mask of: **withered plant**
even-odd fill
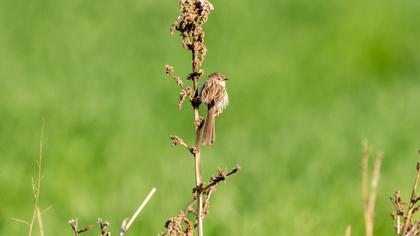
[[[203,236],[203,220],[208,211],[209,201],[218,184],[228,176],[237,172],[240,167],[235,167],[232,171],[220,170],[218,174],[210,179],[209,183],[205,184],[203,181],[201,171],[201,147],[200,149],[202,130],[205,120],[200,116],[199,109],[201,104],[199,87],[201,79],[204,73],[202,67],[207,51],[204,41],[205,37],[203,26],[207,21],[211,12],[214,9],[212,4],[207,0],[179,0],[181,15],[175,21],[170,28],[170,33],[179,32],[182,39],[182,44],[184,48],[191,51],[192,55],[192,71],[187,75],[186,80],[191,80],[192,86],[186,86],[181,77],[174,74],[174,68],[168,64],[165,67],[166,74],[173,78],[180,89],[178,104],[180,110],[187,97],[192,106],[194,113],[195,141],[192,146],[188,145],[184,140],[175,135],[171,136],[173,146],[180,145],[185,147],[192,155],[194,159],[195,179],[195,186],[193,189],[193,200],[179,215],[168,220],[165,225],[167,232],[162,235],[192,235],[196,227],[199,236]]]
[[[51,206],[44,210],[41,210],[40,206],[40,201],[41,185],[43,177],[44,176],[42,167],[43,159],[44,134],[45,122],[45,118],[42,118],[42,122],[40,139],[39,148],[39,155],[36,161],[37,169],[37,175],[36,179],[32,178],[32,187],[34,198],[34,207],[32,217],[29,222],[21,219],[12,218],[12,220],[22,223],[28,226],[28,236],[32,236],[33,234],[35,225],[37,220],[39,231],[39,236],[44,236],[45,234],[44,230],[43,217],[41,217],[53,207]]]
[[[363,140],[362,145],[362,154],[360,170],[361,176],[360,181],[361,191],[361,195],[363,203],[364,216],[365,230],[365,236],[373,236],[374,222],[374,216],[376,201],[377,194],[377,190],[379,182],[383,152],[378,150],[376,153],[376,157],[374,162],[373,171],[369,179],[369,161],[371,154],[371,148],[367,140]],[[351,236],[351,225],[347,225],[344,236]]]
[[[371,150],[367,140],[363,141],[363,151],[361,165],[361,193],[363,202],[364,210],[365,230],[366,236],[373,236],[374,222],[374,215],[376,202],[377,190],[379,181],[382,159],[383,155],[382,151],[377,151],[376,156],[375,163],[374,161],[373,172],[369,182],[369,172],[368,167],[370,155]]]
[[[417,193],[417,189],[420,177],[420,163],[417,163],[416,170],[417,168],[417,173],[414,184],[412,189],[410,201],[409,201],[408,205],[404,203],[399,191],[395,192],[393,197],[390,198],[394,207],[394,211],[392,212],[391,216],[394,222],[394,227],[396,231],[397,236],[420,236],[420,220],[414,219],[414,215],[419,212],[420,208],[420,204],[419,203],[420,199],[420,195]]]

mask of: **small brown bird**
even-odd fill
[[[202,145],[210,145],[214,144],[215,140],[215,118],[222,113],[228,104],[228,95],[226,89],[226,80],[228,80],[223,73],[217,72],[209,75],[204,84],[201,90],[200,97],[201,102],[207,105],[207,115],[205,120],[203,133],[202,136]]]

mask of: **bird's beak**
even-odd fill
[[[225,81],[229,80],[229,78],[224,78]]]

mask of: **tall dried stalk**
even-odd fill
[[[138,216],[150,200],[153,195],[156,191],[156,188],[152,188],[152,189],[147,196],[139,206],[137,209],[130,218],[131,219],[124,220],[120,229],[120,236],[124,236],[125,232],[129,229],[134,221]]]
[[[45,122],[43,117],[42,121],[41,134],[40,138],[39,151],[39,157],[36,164],[37,164],[38,170],[38,174],[36,182],[32,179],[32,186],[35,200],[33,213],[31,221],[29,227],[29,231],[28,235],[31,236],[32,234],[33,227],[39,211],[39,202],[41,185],[42,173],[42,168],[43,148],[44,130]],[[40,234],[42,235],[44,234],[42,224],[41,222],[40,227]]]
[[[368,142],[364,140],[363,145],[363,153],[361,163],[361,193],[363,201],[364,209],[365,230],[366,236],[373,236],[374,222],[374,213],[377,193],[377,189],[379,181],[381,165],[383,155],[381,151],[378,151],[374,164],[372,177],[370,181],[370,186],[369,188],[368,167],[370,152],[370,148]]]
[[[35,220],[38,219],[39,232],[40,236],[45,236],[43,224],[42,215],[48,211],[52,207],[48,207],[45,211],[42,212],[39,206],[40,194],[41,190],[42,172],[43,147],[44,143],[44,134],[45,120],[46,119],[42,118],[41,132],[40,136],[39,149],[39,155],[36,161],[37,169],[37,177],[35,181],[32,177],[32,189],[34,196],[34,207],[32,217],[30,223],[24,220],[13,218],[11,219],[25,224],[29,227],[28,234],[30,236],[33,234],[33,230],[35,225]]]
[[[175,76],[173,67],[169,65],[165,66],[166,73],[172,77],[180,88],[180,94],[178,104],[180,110],[187,96],[191,103],[194,113],[195,142],[193,147],[189,147],[183,140],[176,136],[171,137],[174,145],[181,145],[187,148],[194,157],[195,183],[194,191],[196,206],[196,217],[198,233],[199,236],[203,236],[203,219],[206,213],[204,207],[208,204],[208,200],[212,192],[206,192],[203,187],[203,183],[201,171],[201,149],[200,149],[203,120],[199,113],[200,99],[199,82],[204,72],[201,68],[207,53],[207,49],[204,43],[204,38],[205,34],[203,30],[203,26],[208,19],[210,13],[213,9],[212,4],[207,0],[179,0],[181,14],[172,25],[170,30],[171,32],[178,31],[182,38],[182,43],[183,47],[191,51],[192,55],[192,72],[188,75],[187,80],[192,80],[192,87],[184,87],[184,83],[179,76]],[[184,233],[188,235],[192,233],[193,229],[180,230],[181,221],[189,225],[188,220],[184,213],[180,216],[176,218],[180,221],[173,223],[172,233],[167,224],[168,235]],[[205,196],[207,201],[202,201]]]

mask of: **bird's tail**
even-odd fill
[[[204,128],[202,138],[202,143],[203,145],[207,145],[209,146],[214,144],[215,140],[215,113],[216,109],[213,107],[209,107],[208,110],[206,119],[204,124]]]

